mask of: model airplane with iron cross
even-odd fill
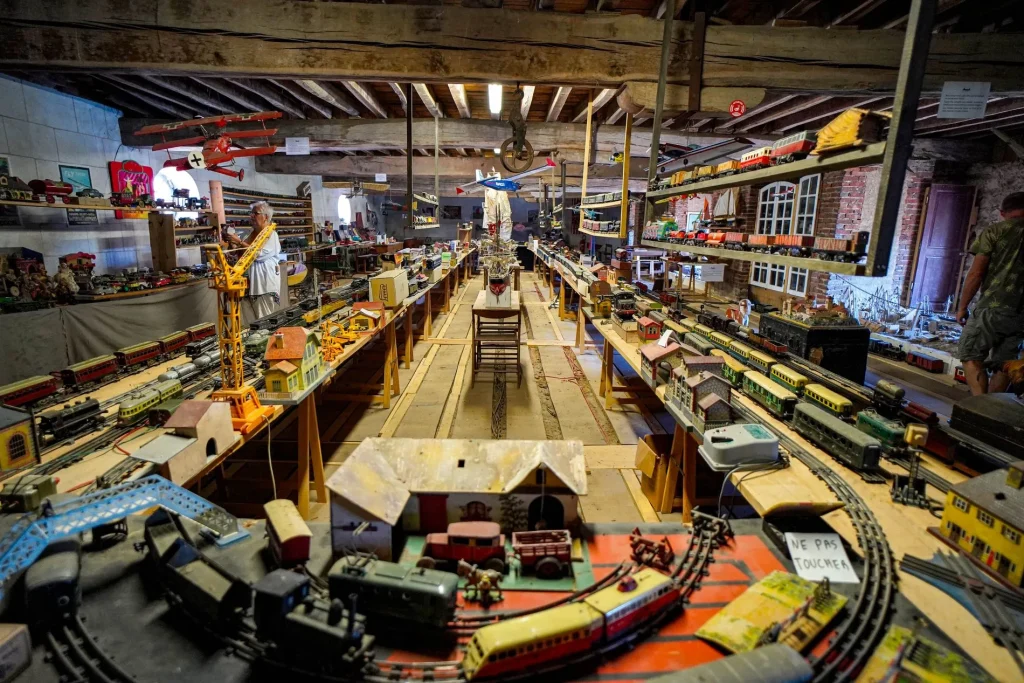
[[[271,145],[269,137],[277,133],[277,129],[267,129],[264,121],[283,117],[281,112],[272,111],[217,116],[148,126],[136,131],[135,135],[161,135],[189,128],[199,128],[204,135],[168,141],[164,136],[164,142],[151,146],[154,151],[202,145],[201,150],[189,152],[185,157],[172,158],[169,152],[164,168],[172,167],[182,171],[199,170],[203,169],[236,178],[240,181],[244,178],[244,168],[235,171],[225,167],[233,165],[234,158],[251,157],[276,153],[276,147]],[[263,127],[258,129],[216,132],[231,123],[239,123],[260,122]],[[244,148],[234,140],[265,137],[265,147]]]
[[[522,185],[519,181],[527,177],[548,171],[557,165],[551,158],[547,158],[544,166],[513,175],[503,179],[496,176],[484,176],[483,172],[478,169],[476,173],[477,177],[475,181],[455,188],[458,195],[476,190],[482,187],[494,190],[514,193],[520,191]]]

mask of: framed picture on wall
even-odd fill
[[[441,210],[441,219],[452,220],[460,220],[462,216],[461,213],[462,205],[444,205]]]
[[[483,216],[483,207],[479,205],[473,207],[472,214],[472,220],[482,220]]]
[[[0,156],[0,175],[6,175],[10,176],[10,170],[9,159],[5,156]]]
[[[60,165],[59,168],[61,181],[71,184],[75,193],[83,190],[92,188],[91,175],[89,168]]]

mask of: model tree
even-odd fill
[[[499,499],[502,523],[502,530],[506,533],[511,533],[515,531],[526,530],[528,521],[527,512],[523,503],[517,496],[509,494],[502,494]]]

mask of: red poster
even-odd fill
[[[144,194],[153,197],[153,171],[151,167],[143,166],[132,160],[109,162],[112,193],[129,192],[133,198]],[[115,211],[115,219],[147,219],[148,212],[132,211]],[[117,203],[113,199],[111,203]]]

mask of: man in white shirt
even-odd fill
[[[246,273],[249,285],[248,298],[252,306],[256,318],[261,318],[272,313],[278,308],[280,297],[279,257],[281,253],[280,241],[275,228]],[[272,224],[273,209],[266,201],[259,201],[252,204],[250,217],[253,228],[247,240],[243,240],[231,233],[227,237],[229,242],[238,247],[248,247],[255,238]]]

